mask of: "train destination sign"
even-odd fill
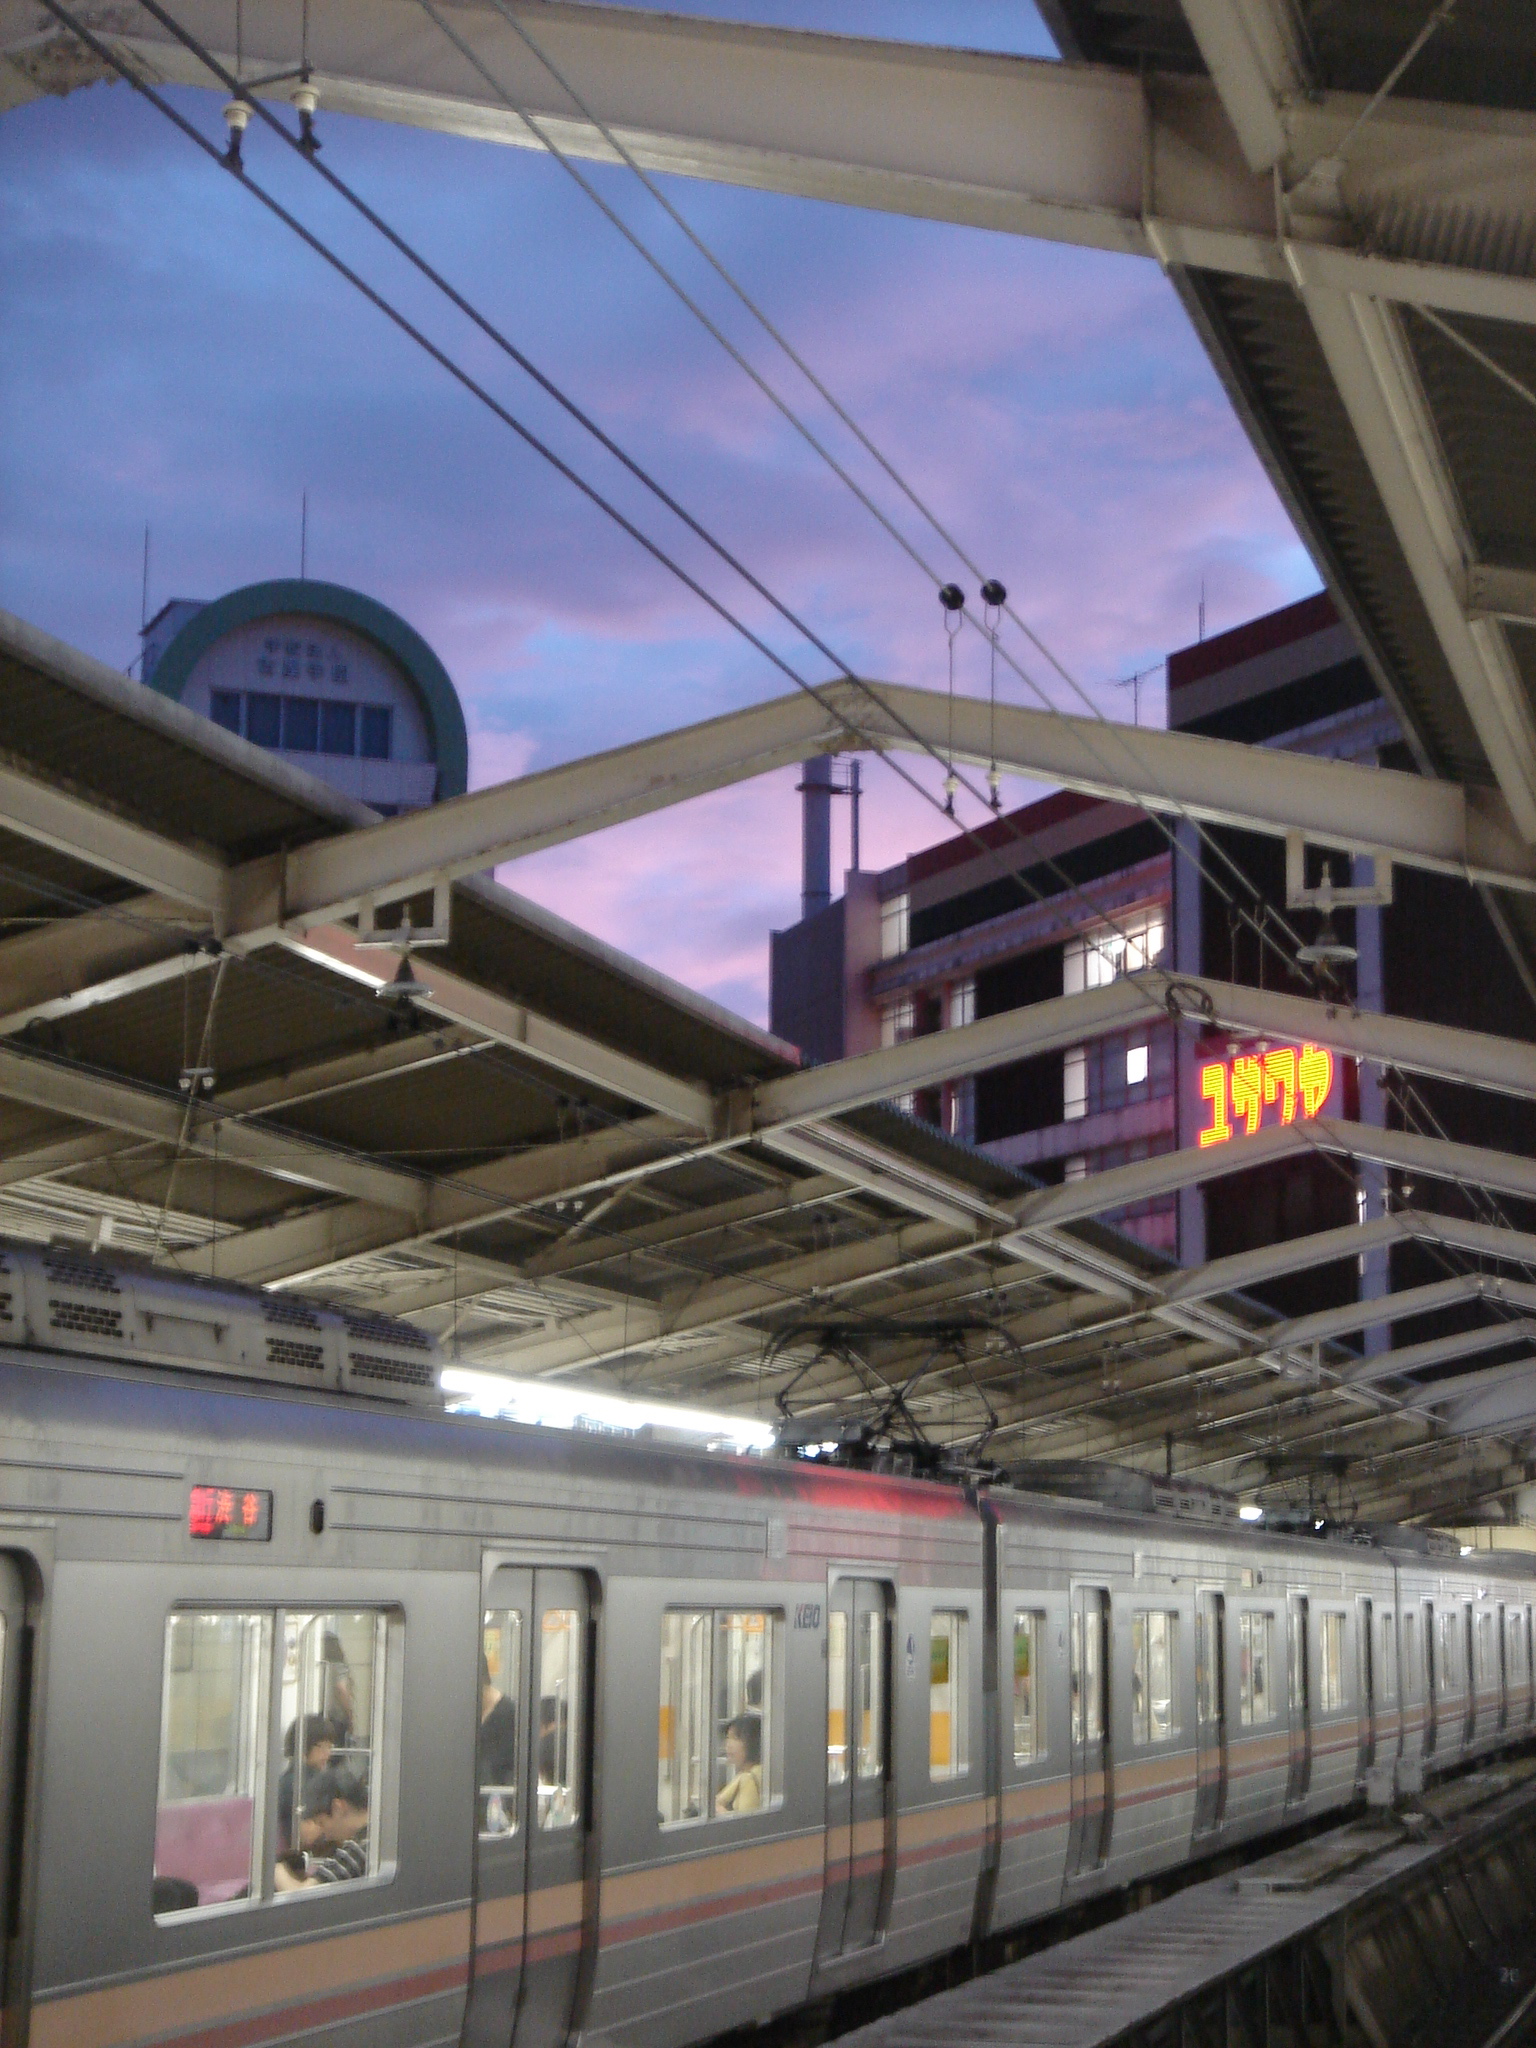
[[[1316,1118],[1329,1104],[1337,1077],[1335,1056],[1325,1048],[1309,1043],[1272,1045],[1238,1053],[1227,1059],[1200,1063],[1197,1070],[1199,1094],[1206,1107],[1207,1121],[1197,1134],[1201,1149],[1225,1144],[1239,1136],[1253,1136],[1265,1125],[1285,1125]]]
[[[270,1541],[272,1532],[273,1492],[246,1487],[202,1484],[191,1487],[188,1516],[188,1530],[191,1537],[208,1540]]]

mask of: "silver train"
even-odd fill
[[[1532,1723],[1532,1576],[1508,1553],[1464,1558],[1253,1532],[1243,1527],[769,1460],[713,1457],[445,1414],[427,1342],[408,1326],[40,1247],[0,1246],[0,1674],[0,1889],[6,2042],[41,2048],[229,2048],[301,2040],[358,2048],[558,2048],[568,2040],[679,2048],[1353,1800],[1367,1774],[1436,1768],[1519,1739]]]

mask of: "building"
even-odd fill
[[[982,827],[974,837],[952,836],[880,874],[849,874],[844,896],[771,941],[771,1027],[817,1060],[909,1038],[1107,982],[1129,968],[1159,963],[1185,973],[1307,992],[1257,931],[1317,936],[1318,912],[1287,909],[1286,844],[1270,836],[1155,821],[1137,808],[1063,791]],[[1333,1113],[1370,1124],[1435,1129],[1472,1143],[1536,1145],[1536,1113],[1472,1090],[1381,1074],[1313,1048],[1246,1042],[1149,1015],[1148,1024],[951,1083],[900,1105],[1000,1161],[1049,1182],[1083,1176],[1179,1147],[1210,1146],[1283,1117]],[[1319,594],[1168,657],[1168,725],[1194,734],[1412,770],[1403,731],[1327,594]],[[1335,969],[1340,991],[1358,1006],[1533,1039],[1536,1011],[1486,903],[1455,879],[1398,869],[1390,903],[1335,912],[1338,939],[1358,956]],[[1187,1265],[1367,1219],[1409,1199],[1423,1207],[1474,1199],[1456,1188],[1415,1188],[1369,1164],[1348,1170],[1321,1153],[1161,1196],[1105,1218]],[[1412,1243],[1300,1272],[1263,1290],[1273,1307],[1294,1315],[1431,1278],[1428,1253]],[[1371,886],[1371,863],[1334,859],[1335,885]],[[1366,1329],[1368,1351],[1390,1343],[1384,1324]],[[1315,852],[1303,880],[1315,888],[1322,874]]]
[[[142,679],[148,686],[291,762],[387,816],[462,794],[467,785],[467,736],[460,702],[445,668],[424,640],[396,613],[362,593],[320,581],[286,579],[250,585],[211,602],[172,600],[143,629]]]

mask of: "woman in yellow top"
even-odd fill
[[[715,1799],[716,1814],[742,1814],[759,1809],[762,1804],[761,1729],[760,1716],[745,1712],[728,1723],[725,1735],[725,1751],[733,1775]]]

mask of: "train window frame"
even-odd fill
[[[751,1606],[730,1602],[705,1605],[668,1604],[662,1612],[659,1642],[657,1825],[663,1834],[718,1823],[742,1825],[754,1818],[781,1812],[785,1804],[785,1717],[786,1611],[779,1605]],[[722,1637],[727,1675],[736,1652],[728,1624],[734,1621],[763,1622],[765,1679],[756,1703],[720,1714]],[[720,1750],[736,1718],[755,1710],[759,1721],[759,1804],[744,1810],[721,1809],[717,1802],[736,1780],[715,1781],[733,1760],[722,1761]],[[666,1747],[668,1727],[678,1728],[677,1701],[688,1691],[690,1747],[676,1785],[662,1776],[669,1762],[675,1770],[681,1753],[674,1733],[671,1748]],[[669,1694],[669,1625],[676,1623],[679,1641],[671,1660],[685,1674],[675,1698]],[[668,1814],[667,1806],[688,1798],[699,1810]],[[744,1696],[752,1674],[746,1672],[741,1688]],[[690,1658],[687,1636],[691,1635],[695,1654]],[[701,1736],[708,1746],[701,1755],[698,1745]],[[696,1653],[699,1644],[706,1646],[701,1660]]]
[[[1132,1743],[1137,1747],[1156,1746],[1174,1739],[1182,1732],[1179,1708],[1179,1614],[1177,1609],[1146,1608],[1135,1610],[1132,1617],[1131,1710]],[[1156,1711],[1154,1676],[1157,1635],[1161,1635],[1161,1655],[1166,1688],[1161,1726]]]
[[[1015,1606],[1010,1663],[1013,1709],[1013,1761],[1015,1769],[1033,1769],[1049,1756],[1046,1689],[1042,1660],[1046,1643],[1048,1615],[1043,1608]],[[1021,1719],[1019,1705],[1021,1676],[1028,1687],[1029,1704],[1022,1721],[1028,1732],[1028,1747],[1020,1747]],[[1027,1643],[1026,1668],[1021,1674],[1019,1666],[1020,1632]]]
[[[950,1783],[969,1776],[971,1768],[969,1736],[969,1610],[963,1607],[934,1607],[930,1612],[928,1639],[929,1699],[928,1725],[929,1783]],[[935,1739],[940,1713],[948,1715],[947,1759],[936,1758]],[[935,1680],[935,1646],[945,1643],[944,1675]],[[947,1696],[948,1706],[938,1704],[936,1693]]]
[[[156,1869],[165,1768],[175,1625],[181,1618],[230,1618],[259,1623],[263,1644],[257,1667],[261,1709],[248,1717],[254,1751],[249,1881],[245,1895],[156,1910],[151,1886],[151,1917],[157,1927],[245,1913],[308,1898],[374,1890],[395,1880],[398,1864],[400,1734],[404,1694],[404,1613],[398,1604],[384,1601],[314,1603],[240,1602],[189,1598],[172,1602],[164,1611],[159,1741],[157,1751],[157,1840],[150,1859],[153,1880],[176,1876]],[[278,1783],[290,1760],[284,1753],[287,1626],[291,1618],[330,1619],[341,1614],[372,1617],[375,1645],[368,1732],[369,1835],[367,1872],[357,1877],[279,1891],[275,1872],[279,1857]],[[291,1718],[296,1728],[307,1716],[302,1706]]]
[[[1342,1711],[1347,1704],[1346,1673],[1346,1614],[1341,1608],[1321,1611],[1318,1620],[1318,1667],[1317,1710],[1321,1713]]]

